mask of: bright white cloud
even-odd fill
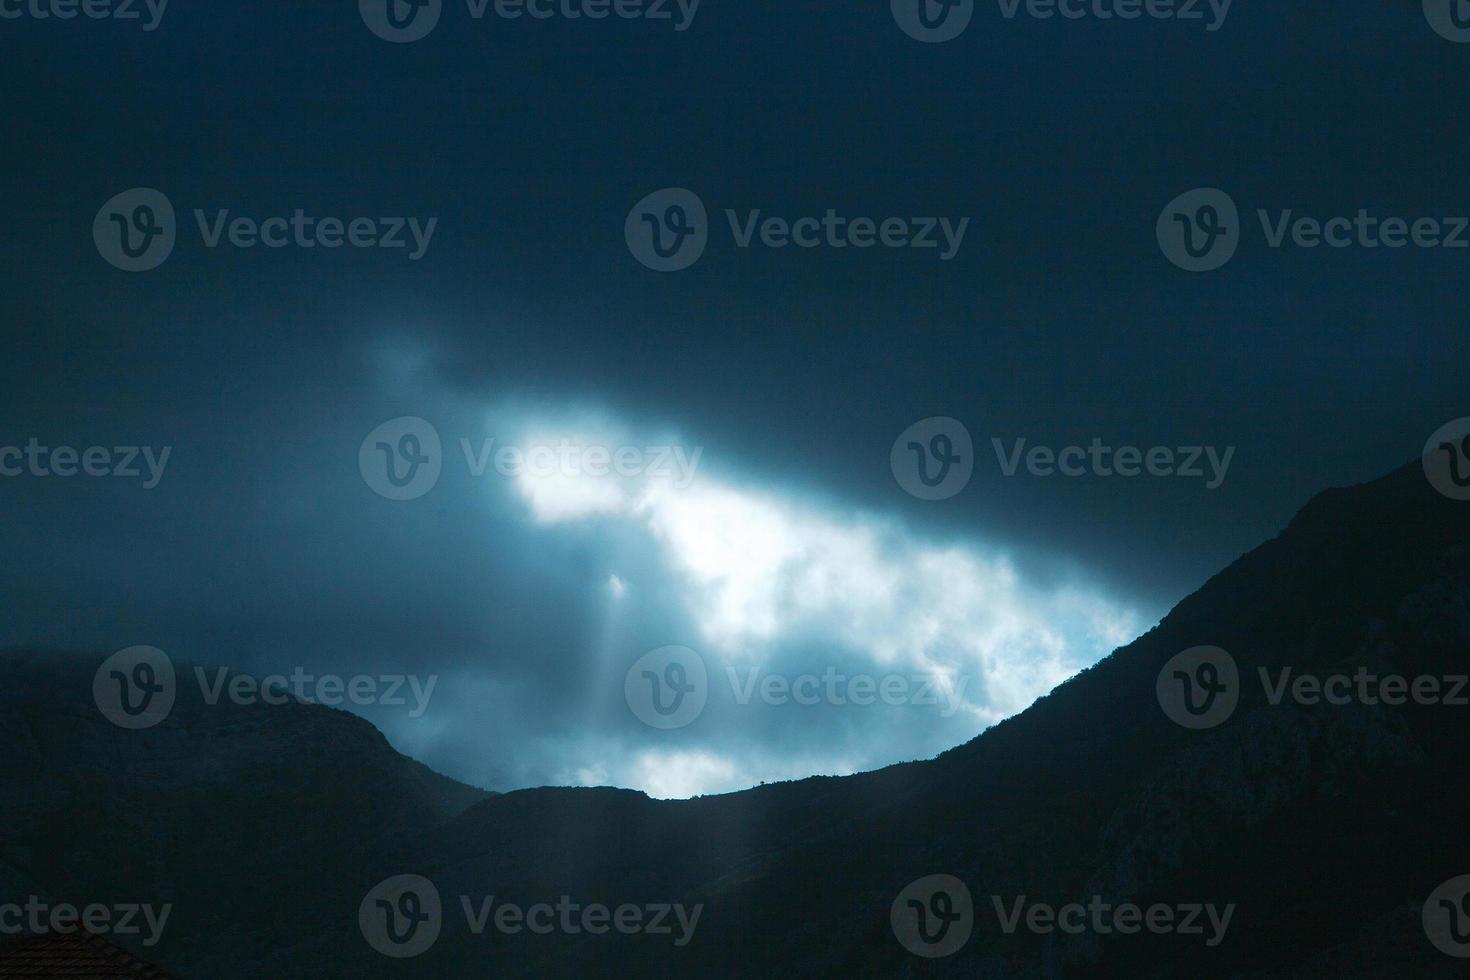
[[[688,609],[712,649],[731,661],[761,660],[776,644],[814,638],[828,646],[864,652],[877,665],[953,679],[963,674],[979,679],[967,689],[967,709],[985,725],[1019,712],[1041,695],[1136,634],[1140,617],[1101,594],[1077,585],[1044,586],[1024,581],[1007,558],[974,547],[940,546],[913,541],[892,524],[864,515],[836,518],[807,505],[729,486],[702,475],[694,485],[677,490],[668,480],[575,477],[529,478],[516,484],[540,520],[551,522],[610,516],[642,525],[662,546],[671,568],[684,578]]]
[[[825,775],[849,775],[857,770],[845,764],[819,764],[815,767],[805,760],[795,761],[788,758],[773,769],[769,766],[745,767],[728,757],[704,750],[674,751],[649,751],[637,753],[630,772],[634,784],[655,799],[684,799],[699,795],[727,792],[752,786],[762,781],[776,781],[800,778],[819,773]]]
[[[678,599],[699,631],[712,677],[724,678],[730,668],[821,673],[824,668],[938,678],[942,702],[960,704],[958,716],[944,715],[931,730],[875,712],[860,725],[835,724],[800,743],[806,758],[795,759],[787,746],[765,742],[742,714],[738,753],[731,750],[733,731],[705,717],[700,748],[686,742],[677,750],[632,750],[609,757],[606,743],[586,747],[582,769],[564,773],[576,785],[628,785],[666,799],[739,789],[759,782],[868,769],[946,747],[1028,707],[1035,699],[1139,633],[1141,617],[1088,581],[1042,582],[1023,575],[1005,554],[974,542],[940,544],[918,539],[899,524],[868,513],[844,513],[785,494],[748,489],[689,468],[679,473],[592,474],[559,471],[522,472],[512,484],[537,521],[544,524],[613,522],[643,531],[656,546]],[[561,433],[544,427],[526,440],[532,444],[618,445],[628,433],[608,421],[582,421]],[[615,574],[607,580],[613,596],[624,596],[630,583]],[[824,663],[804,662],[813,650],[823,651]]]
[[[531,507],[537,519],[547,524],[599,515],[615,514],[626,508],[628,502],[623,487],[614,479],[556,472],[535,474],[527,468],[515,475],[517,489]]]

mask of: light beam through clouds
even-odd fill
[[[915,539],[895,520],[871,513],[841,512],[799,496],[764,488],[752,489],[702,471],[678,471],[590,475],[573,467],[518,473],[513,486],[531,517],[549,533],[574,524],[584,535],[615,524],[638,529],[652,541],[701,642],[713,686],[732,686],[752,669],[791,675],[827,669],[935,678],[941,698],[959,706],[954,724],[934,726],[933,739],[916,739],[938,752],[1019,711],[1069,677],[1137,635],[1143,617],[1091,582],[1033,582],[1004,553],[970,541],[941,544]],[[895,761],[885,724],[911,728],[903,742],[914,745],[913,726],[931,726],[940,715],[911,712],[904,716],[863,718],[864,740],[838,721],[831,741],[801,746],[808,757],[816,744],[828,744],[828,752],[803,763],[817,768],[791,771],[792,752],[773,743],[757,758],[748,757],[750,726],[764,723],[752,714],[729,716],[742,732],[699,731],[700,743],[656,740],[573,767],[579,781],[632,786],[662,797],[739,789],[761,780],[876,768]],[[617,442],[544,426],[526,444],[612,447]],[[638,585],[619,570],[605,580],[616,598]],[[645,651],[623,651],[629,663]]]

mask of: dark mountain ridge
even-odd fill
[[[1420,906],[1440,882],[1469,872],[1466,706],[1271,702],[1257,671],[1323,676],[1358,672],[1444,677],[1470,672],[1470,509],[1433,491],[1415,463],[1373,483],[1318,494],[1281,533],[1222,571],[1151,630],[1012,718],[937,758],[844,778],[815,778],[689,801],[658,801],[625,789],[538,789],[485,797],[399,757],[365,721],[312,705],[176,714],[153,732],[107,731],[86,697],[95,665],[10,653],[3,773],[0,884],[55,893],[157,895],[177,903],[174,925],[152,957],[184,977],[685,976],[978,976],[993,977],[1462,976],[1458,962],[1433,947],[1419,922]],[[459,900],[554,904],[564,894],[581,903],[703,906],[687,946],[653,935],[471,934]],[[1094,894],[1111,903],[1233,906],[1229,928],[1214,946],[1195,935],[1003,932],[991,900],[1085,904]],[[380,880],[409,872],[429,878],[444,900],[443,934],[415,959],[389,959],[370,949],[358,927],[358,904]],[[923,959],[901,946],[890,925],[890,906],[910,882],[938,873],[963,880],[974,897],[974,935],[949,958]],[[1172,657],[1202,644],[1227,650],[1239,669],[1238,704],[1225,722],[1202,731],[1181,727],[1161,709],[1157,681]]]

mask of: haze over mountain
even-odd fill
[[[901,29],[889,4],[703,2],[688,31],[654,20],[472,16],[454,0],[430,37],[388,44],[347,0],[272,6],[172,3],[160,23],[0,15],[0,81],[15,97],[0,115],[0,171],[20,234],[0,236],[0,317],[13,341],[0,365],[0,467],[25,445],[172,448],[160,481],[23,477],[0,479],[0,548],[39,560],[0,568],[0,644],[98,650],[135,642],[260,673],[300,664],[315,672],[439,674],[432,715],[370,714],[394,746],[456,779],[499,790],[609,780],[674,797],[929,756],[1003,717],[1146,628],[1203,578],[1280,525],[1311,491],[1384,473],[1462,405],[1463,252],[1450,248],[1272,248],[1253,222],[1256,208],[1321,221],[1359,212],[1438,220],[1465,212],[1466,50],[1434,33],[1415,0],[1235,7],[1219,30],[1186,19],[1036,17],[981,3],[962,38],[924,45]],[[953,634],[982,637],[999,555],[1013,559],[1025,638],[1052,624],[1061,652],[1037,646],[1035,671],[984,687],[975,666],[966,711],[919,726],[814,709],[788,720],[751,708],[728,726],[715,706],[679,748],[707,763],[671,786],[657,738],[595,698],[616,658],[676,642],[712,654],[704,628],[744,647],[710,612],[674,512],[557,522],[508,479],[471,477],[458,443],[580,431],[587,415],[624,429],[618,443],[704,448],[695,486],[731,490],[778,525],[839,542],[892,522],[904,547],[860,571],[913,576],[914,559],[955,550],[973,582],[950,613]],[[1090,444],[1237,448],[1226,481],[1006,476],[990,439],[1056,448]],[[740,247],[726,217],[794,220],[833,212],[845,218],[969,220],[962,248],[947,262],[932,249]],[[208,244],[195,216],[258,224],[300,212],[312,218],[438,220],[426,254],[404,249]],[[1202,185],[1231,193],[1252,233],[1228,266],[1207,275],[1186,274],[1161,254],[1154,223],[1171,198]],[[917,419],[960,418],[975,436],[976,468],[966,492],[936,504],[905,495],[886,464],[895,437]],[[687,187],[705,202],[713,234],[703,259],[675,275],[651,272],[628,251],[624,221],[642,197],[662,187]],[[428,419],[443,438],[443,479],[420,500],[386,501],[363,484],[356,453],[373,427],[403,415]],[[134,187],[157,189],[177,213],[177,246],[158,269],[124,273],[99,254],[93,223],[106,202]],[[920,617],[869,624],[840,607],[775,638],[788,670],[870,669],[873,650],[843,640],[889,640]],[[801,571],[845,570],[841,550]],[[699,511],[727,513],[709,492]]]
[[[1470,211],[1470,0],[1248,3],[1225,0],[363,0],[229,4],[164,0],[0,0],[0,554],[0,922],[0,980],[96,972],[202,978],[742,977],[1240,978],[1470,975],[1470,855],[1465,855],[1466,531],[1470,446],[1465,370]]]
[[[661,801],[620,789],[538,789],[491,796],[442,778],[394,752],[364,720],[316,705],[204,705],[182,684],[179,705],[156,729],[126,732],[98,716],[90,684],[100,659],[17,651],[5,654],[4,758],[0,760],[0,894],[174,904],[171,921],[151,956],[184,977],[701,976],[1272,977],[1457,977],[1460,966],[1427,938],[1420,911],[1439,884],[1470,872],[1470,794],[1462,774],[1470,737],[1462,705],[1273,700],[1257,672],[1453,678],[1470,669],[1470,509],[1432,490],[1417,462],[1372,483],[1318,494],[1281,533],[1219,573],[1150,631],[1021,713],[937,758],[844,778],[814,778],[688,801]],[[993,901],[1008,910],[1024,902],[1208,906],[1229,918],[1200,934],[1004,931]],[[474,933],[469,926],[490,895],[494,904],[667,905],[699,916],[666,934]],[[972,935],[947,958],[924,958],[903,947],[891,911],[908,886],[937,874],[961,880],[973,897]],[[1226,650],[1239,670],[1232,711],[1214,727],[1187,728],[1168,717],[1158,683],[1179,654],[1204,645]],[[443,905],[438,938],[414,958],[394,959],[373,950],[368,900],[379,883],[409,873],[431,881]]]

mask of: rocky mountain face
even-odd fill
[[[158,729],[125,733],[97,717],[89,695],[94,662],[8,654],[0,783],[0,888],[5,893],[145,897],[175,903],[174,921],[152,957],[183,977],[785,976],[1053,978],[1463,976],[1463,964],[1430,941],[1421,913],[1441,883],[1470,874],[1469,705],[1455,678],[1470,674],[1470,508],[1436,494],[1415,464],[1371,484],[1320,494],[1284,531],[1216,576],[1150,631],[1018,715],[937,758],[847,778],[817,778],[688,801],[655,801],[631,791],[544,789],[489,796],[451,782],[396,754],[365,721],[317,706],[180,708]],[[556,904],[638,906],[646,924],[662,905],[670,932],[590,930],[576,912],[548,933],[496,926],[495,909]],[[431,882],[439,902],[435,936],[410,958],[382,955],[369,934],[429,920],[423,896],[371,895],[384,880],[411,873]],[[1393,676],[1420,696],[1394,697]],[[1177,659],[1203,646],[1208,664]]]

